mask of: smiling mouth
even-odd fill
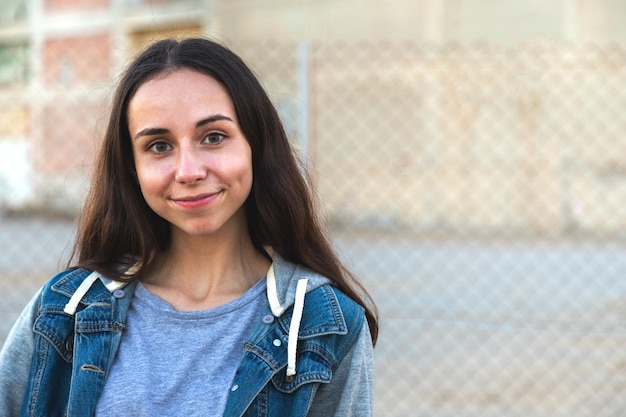
[[[177,198],[173,198],[172,201],[178,205],[187,208],[196,208],[204,206],[209,204],[213,201],[221,194],[221,190],[219,192],[207,194],[203,194],[194,196],[189,196]]]

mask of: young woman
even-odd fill
[[[254,75],[236,54],[214,42],[197,37],[180,41],[166,40],[153,44],[132,62],[119,83],[76,242],[77,265],[54,276],[33,299],[17,321],[0,354],[0,416],[298,416],[370,416],[372,411],[373,348],[377,335],[377,316],[368,294],[341,265],[320,228],[306,180],[302,176],[274,107]]]

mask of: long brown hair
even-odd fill
[[[269,245],[286,259],[303,265],[331,279],[334,285],[365,308],[373,342],[378,338],[378,319],[375,304],[364,288],[341,263],[332,248],[320,225],[311,191],[300,169],[276,110],[257,78],[241,59],[231,51],[217,43],[203,38],[189,38],[180,41],[169,39],[156,42],[133,60],[122,76],[114,96],[108,126],[94,169],[91,188],[82,215],[74,252],[78,257],[78,266],[98,271],[112,278],[124,280],[139,278],[154,253],[167,249],[170,239],[170,225],[150,209],[143,197],[136,179],[131,141],[128,129],[127,112],[129,102],[142,83],[182,67],[211,76],[221,83],[230,94],[241,128],[252,149],[253,183],[251,192],[246,202],[247,223],[253,243],[259,248]],[[124,263],[135,262],[140,266],[133,275],[123,275]]]

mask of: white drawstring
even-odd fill
[[[268,299],[272,312],[275,317],[280,317],[284,311],[284,307],[282,307],[278,298],[276,284],[276,280],[274,272],[273,264],[272,264],[266,274],[267,292]]]
[[[293,377],[296,373],[296,362],[297,346],[299,330],[302,317],[306,292],[308,283],[308,279],[304,278],[298,280],[295,294],[295,298],[288,337],[288,343],[287,347],[288,359],[286,374],[287,381],[292,381]],[[281,304],[277,292],[276,278],[274,271],[274,264],[272,263],[266,275],[268,301],[273,315],[277,317],[281,316],[285,309]],[[272,248],[266,248],[268,254],[272,255]]]
[[[288,362],[286,374],[288,381],[291,381],[296,373],[296,359],[298,335],[304,306],[304,299],[305,297],[308,280],[307,278],[298,280],[295,296],[295,300],[289,332],[288,339]]]
[[[89,276],[87,276],[79,286],[68,302],[64,308],[64,312],[70,315],[74,315],[81,300],[84,296],[89,290],[93,284],[100,276],[100,274],[96,272],[92,272]]]

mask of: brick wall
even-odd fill
[[[58,12],[71,11],[94,10],[104,9],[109,6],[110,0],[44,0],[44,8],[45,12]]]
[[[99,83],[106,82],[110,77],[111,60],[110,53],[110,37],[107,33],[102,35],[84,36],[73,38],[49,39],[44,42],[43,51],[43,65],[44,83],[48,86],[60,85],[69,86],[73,83]]]

